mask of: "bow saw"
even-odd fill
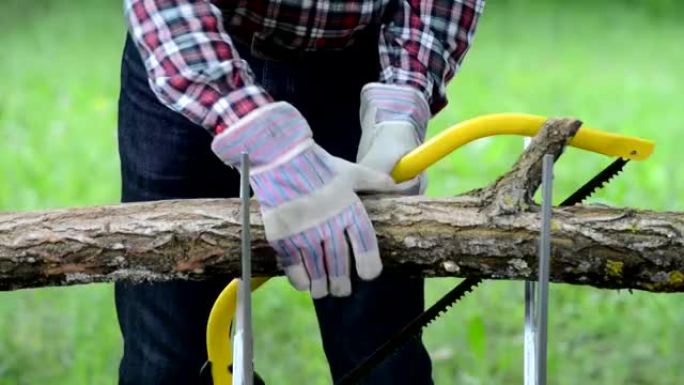
[[[532,137],[540,130],[547,118],[542,116],[512,113],[486,115],[468,120],[447,129],[421,145],[403,157],[396,165],[391,175],[396,182],[402,182],[410,180],[447,155],[460,147],[477,139],[498,135],[515,135]],[[612,164],[598,174],[564,201],[561,206],[573,205],[581,202],[613,177],[618,174],[629,160],[644,160],[650,156],[654,147],[654,142],[636,137],[620,135],[582,126],[567,145],[612,157],[617,158]],[[210,374],[212,385],[232,385],[232,365],[233,361],[230,331],[237,305],[238,280],[234,278],[220,294],[214,304],[209,316],[206,334],[208,361],[206,377]],[[340,385],[355,384],[393,352],[400,348],[405,342],[414,337],[433,320],[482,282],[482,278],[467,278],[459,284],[382,345],[355,368],[335,384]],[[270,277],[251,278],[251,286],[254,291],[265,283]]]

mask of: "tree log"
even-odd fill
[[[240,269],[240,231],[239,202],[235,199],[163,201],[47,211],[0,214],[0,290],[121,280],[146,281],[177,279],[206,279],[219,276],[236,276]],[[539,184],[543,154],[550,153],[559,156],[565,143],[582,124],[575,119],[549,120],[509,172],[487,187],[457,197],[440,199],[421,197],[365,197],[364,203],[377,231],[385,270],[391,273],[427,276],[473,276],[498,279],[529,279],[535,275],[541,211],[531,199]],[[578,206],[554,209],[552,220],[552,245],[551,278],[553,282],[664,292],[684,292],[684,213],[647,211],[596,206]],[[251,209],[253,268],[254,275],[280,275],[273,251],[266,242],[257,204],[253,202]]]

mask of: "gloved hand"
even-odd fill
[[[267,239],[278,255],[280,265],[294,287],[300,290],[310,290],[313,299],[323,297],[329,293],[335,296],[345,296],[351,293],[349,244],[352,250],[358,276],[366,281],[377,277],[382,269],[376,236],[370,220],[356,192],[361,191],[393,191],[397,186],[387,174],[332,156],[313,141],[310,128],[299,112],[288,103],[278,102],[259,108],[242,119],[238,124],[219,134],[213,140],[212,149],[225,163],[234,167],[239,165],[241,152],[247,151],[251,160],[250,183],[260,204]]]
[[[423,142],[427,125],[430,115],[429,107],[423,95],[412,87],[392,85],[377,83],[370,83],[362,88],[360,114],[362,134],[357,155],[357,163],[385,173],[390,174],[397,162],[406,154],[418,146]],[[407,195],[422,194],[427,184],[425,172],[418,177],[400,184],[399,191]]]

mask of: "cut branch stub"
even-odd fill
[[[575,134],[581,126],[581,121],[571,118],[553,118],[547,120],[543,126],[516,162],[510,171],[485,188],[474,192],[486,204],[485,209],[491,216],[502,215],[513,215],[526,210],[533,204],[533,196],[540,184],[543,155],[552,153],[554,160],[559,158],[566,144]]]

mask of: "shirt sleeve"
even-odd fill
[[[162,103],[215,134],[220,133],[252,111],[273,101],[266,91],[255,83],[253,74],[246,61],[240,58],[230,38],[223,28],[221,11],[208,0],[124,0],[124,11],[130,34],[142,56],[149,79],[149,85]]]
[[[442,109],[446,104],[446,85],[458,69],[462,60],[472,41],[478,20],[484,8],[484,0],[400,0],[381,28],[379,47],[381,70],[380,81],[386,84],[410,86],[421,91],[427,101],[433,114]]]

